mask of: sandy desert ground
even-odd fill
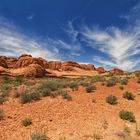
[[[20,97],[16,98],[12,96],[18,91],[21,94],[27,90],[31,90],[39,84],[45,81],[48,81],[48,78],[43,78],[41,79],[27,79],[26,83],[16,84],[13,87],[13,82],[5,83],[7,85],[11,88],[8,89],[9,95],[4,103],[0,105],[0,109],[4,110],[4,117],[0,121],[0,140],[28,140],[33,132],[39,131],[43,131],[47,135],[50,140],[101,140],[99,139],[108,140],[120,140],[118,139],[127,140],[139,140],[140,138],[135,131],[138,131],[140,127],[140,110],[139,112],[140,104],[140,85],[137,81],[137,78],[128,79],[128,84],[123,86],[124,90],[120,89],[121,84],[119,83],[112,87],[107,87],[104,82],[94,82],[92,83],[97,89],[88,94],[84,86],[79,85],[78,90],[77,89],[73,91],[70,87],[64,88],[68,93],[72,100],[63,99],[61,95],[50,97],[43,97],[39,100],[27,103],[20,103]],[[119,112],[124,109],[133,112],[135,116],[136,122],[130,122],[126,120],[122,120],[119,116]],[[113,105],[106,102],[106,96],[113,95],[117,97],[117,104]],[[122,97],[125,91],[129,91],[135,96],[135,100],[128,100]],[[32,124],[28,126],[23,126],[22,122],[25,118],[29,118],[32,120]],[[62,81],[65,83],[72,81],[77,81],[77,79],[73,79],[69,80],[59,79],[59,82]],[[81,77],[80,82],[85,81],[89,82],[88,78],[82,79]],[[1,77],[1,83],[3,83],[2,80],[6,78]],[[2,89],[5,84],[0,84]],[[51,78],[50,77],[51,81],[55,81],[55,79]]]

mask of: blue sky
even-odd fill
[[[17,56],[23,53],[29,53],[36,57],[43,57],[49,60],[59,60],[63,61],[68,60],[73,60],[82,63],[92,63],[96,66],[103,66],[108,69],[116,67],[121,68],[125,70],[131,70],[140,69],[140,13],[140,0],[0,0],[0,55]]]

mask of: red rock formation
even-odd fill
[[[80,64],[81,68],[85,70],[95,70],[95,68],[93,64]]]
[[[106,71],[103,67],[100,67],[96,68],[96,72],[97,70],[99,74],[105,73]]]
[[[63,62],[62,65],[61,69],[64,71],[72,71],[74,67],[81,68],[80,64],[77,63],[73,61],[65,61],[67,62]]]
[[[55,70],[60,70],[62,65],[63,64],[59,61],[52,61],[48,62],[48,69]]]
[[[124,74],[124,71],[118,68],[113,68],[115,69],[109,70],[110,75],[111,74]]]
[[[45,67],[46,63],[44,66],[45,61],[44,63],[45,60],[41,58],[34,58],[30,55],[24,54],[20,56],[14,66],[14,68],[20,68],[28,66],[31,64],[37,64],[43,67],[44,69],[46,66]]]
[[[38,64],[30,64],[30,65],[25,67],[19,68],[12,70],[11,69],[11,73],[14,75],[12,76],[17,76],[32,77],[41,77],[45,76],[46,72],[45,69]]]
[[[1,66],[5,68],[7,68],[8,67],[6,61],[6,57],[2,56],[0,56],[0,66]]]

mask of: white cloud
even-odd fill
[[[86,39],[87,43],[89,43],[89,45],[95,49],[99,50],[101,53],[106,54],[111,58],[108,61],[106,58],[94,58],[94,60],[96,59],[97,62],[102,64],[105,66],[116,67],[121,68],[125,70],[130,70],[134,68],[139,62],[139,60],[137,60],[136,61],[135,56],[140,54],[140,31],[138,26],[136,31],[135,29],[129,31],[125,30],[121,30],[117,28],[113,27],[111,27],[105,30],[101,30],[96,28],[88,28],[86,27],[84,31],[82,33],[83,35]]]
[[[0,55],[13,56],[19,56],[20,54],[27,53],[32,55],[35,57],[42,57],[47,59],[48,60],[60,60],[64,58],[62,57],[66,57],[62,54],[60,54],[60,50],[65,50],[69,51],[69,56],[77,55],[77,53],[73,51],[76,46],[69,44],[59,39],[54,39],[47,37],[44,39],[39,38],[41,37],[28,36],[30,35],[25,34],[16,26],[12,23],[11,23],[4,18],[0,18]]]

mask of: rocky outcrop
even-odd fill
[[[37,64],[43,67],[44,68],[48,66],[46,66],[47,64],[47,60],[45,63],[45,60],[41,58],[34,58],[30,55],[24,54],[20,56],[14,66],[14,68],[20,68],[28,66],[31,64]]]
[[[0,66],[1,66],[5,68],[7,68],[8,67],[6,61],[6,57],[2,56],[0,56]]]
[[[17,76],[32,77],[41,77],[45,76],[46,72],[45,69],[38,64],[31,64],[28,66],[24,67],[11,70],[11,73],[14,75],[12,76]]]
[[[97,69],[96,67],[96,72],[97,70],[99,74],[102,74],[106,72],[106,70],[102,67],[98,67]]]
[[[93,64],[80,64],[80,67],[85,70],[95,70],[95,68]]]
[[[48,63],[48,69],[55,70],[59,70],[57,71],[61,70],[62,64],[60,61],[51,61],[49,62]]]
[[[115,69],[109,70],[109,74],[124,74],[124,71],[118,68],[113,68]]]
[[[70,61],[65,61],[67,62],[63,62],[62,65],[61,69],[64,71],[72,71],[74,67],[79,68],[81,68],[80,64],[76,63],[78,62]]]

